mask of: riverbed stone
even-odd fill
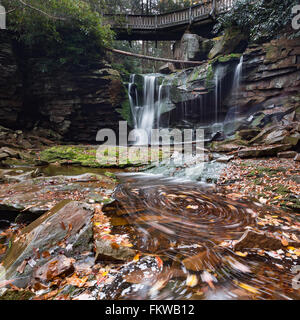
[[[109,194],[116,184],[112,178],[105,176],[87,173],[82,175],[74,176],[63,176],[43,177],[31,178],[15,184],[7,185],[0,185],[0,212],[4,212],[8,211],[13,212],[22,212],[23,215],[27,213],[34,213],[37,217],[51,209],[57,203],[65,199],[74,199],[87,201],[90,199],[98,199],[101,194],[102,197],[110,195]]]
[[[63,254],[68,257],[79,258],[82,252],[92,250],[92,218],[94,210],[87,204],[69,200],[65,200],[26,227],[16,236],[12,240],[12,244],[5,257],[2,262],[6,272],[5,279],[13,279],[13,284],[21,288],[23,288],[27,286],[35,270],[41,266],[47,264],[49,259],[53,258],[57,258],[58,254]]]
[[[111,241],[104,239],[98,239],[95,241],[96,251],[96,255],[95,259],[100,258],[104,259],[123,260],[128,260],[132,259],[136,255],[136,251],[128,247],[112,243]]]
[[[247,230],[242,236],[234,245],[234,250],[237,251],[242,251],[255,248],[259,249],[270,250],[277,250],[281,249],[285,247],[280,239],[273,237],[265,232],[259,232],[252,230]],[[300,245],[299,243],[292,241],[288,244],[295,247],[299,247]]]
[[[52,259],[34,271],[33,276],[34,280],[37,281],[44,282],[48,282],[52,280],[56,277],[72,272],[74,269],[73,262],[74,264],[75,260],[71,258],[69,258],[64,255],[58,255],[58,256]]]

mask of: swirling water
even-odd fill
[[[104,208],[114,227],[113,231],[119,234],[128,234],[134,247],[141,255],[138,261],[131,262],[122,267],[119,274],[111,284],[102,289],[103,298],[110,299],[300,299],[300,290],[293,289],[292,282],[295,276],[291,270],[294,265],[299,264],[299,260],[274,257],[277,252],[266,249],[262,255],[260,239],[255,240],[257,247],[249,242],[241,252],[223,244],[236,242],[249,229],[258,230],[257,218],[266,214],[274,214],[274,209],[262,207],[249,201],[235,201],[220,195],[210,185],[168,178],[156,175],[127,174],[120,176],[121,183],[114,192],[115,202]],[[291,222],[294,217],[284,212],[276,212],[277,215],[288,216]],[[274,232],[274,227],[264,227],[264,232]],[[293,232],[299,233],[299,224],[295,223]]]

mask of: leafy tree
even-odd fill
[[[114,34],[107,25],[103,25],[100,13],[95,8],[96,2],[79,0],[1,0],[9,13],[7,18],[8,28],[13,34],[16,40],[29,50],[31,50],[31,55],[41,56],[47,58],[52,61],[52,65],[57,66],[70,63],[75,64],[86,64],[88,61],[98,59],[103,55],[103,48],[110,45],[112,42]]]
[[[234,27],[238,27],[240,30],[249,35],[250,40],[256,42],[268,40],[281,33],[285,29],[291,27],[292,15],[292,7],[299,2],[296,0],[259,0],[255,1],[251,0],[238,0],[234,5],[233,9],[218,18],[218,22],[214,29],[216,33],[223,29]]]

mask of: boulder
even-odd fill
[[[69,262],[65,264],[66,259],[60,261],[57,257],[59,253],[66,256],[79,257],[82,252],[92,250],[92,229],[93,227],[92,222],[93,210],[86,204],[69,200],[65,200],[26,227],[16,236],[12,239],[11,246],[2,262],[2,267],[6,270],[5,279],[9,280],[12,279],[15,286],[22,288],[26,287],[29,283],[35,269],[47,264],[44,268],[39,271],[36,275],[41,277],[44,273],[43,270],[49,268],[48,260],[55,257],[63,265],[71,266]]]
[[[278,152],[290,150],[292,146],[288,144],[280,144],[278,145],[259,146],[246,148],[238,151],[238,156],[241,158],[264,157],[277,156]]]
[[[238,145],[234,143],[216,144],[214,143],[211,148],[212,151],[219,152],[230,152],[235,151],[241,148],[243,146]]]
[[[218,56],[220,55],[224,55],[229,54],[235,52],[241,52],[247,41],[247,36],[240,31],[240,30],[236,28],[226,29],[224,35],[218,39],[216,39],[214,47],[209,51],[208,57],[209,59],[213,59]]]
[[[197,36],[199,35],[189,33],[185,33],[182,38],[181,40],[182,56],[183,60],[188,61],[193,60],[197,60],[197,54],[199,53],[200,45],[200,41],[201,37]]]
[[[0,153],[5,153],[9,155],[11,157],[16,158],[20,158],[20,156],[19,152],[7,147],[3,147],[0,149]]]
[[[248,129],[244,129],[237,132],[237,134],[240,138],[248,141],[252,139],[257,136],[260,132],[262,130],[255,128],[250,128]]]
[[[282,129],[277,130],[277,127],[276,129],[269,133],[264,137],[262,142],[265,144],[270,145],[272,144],[285,143],[286,139],[289,135],[289,131]]]
[[[297,152],[293,151],[287,151],[285,152],[280,152],[276,155],[280,158],[295,158],[295,157],[297,154]]]
[[[300,134],[297,132],[290,134],[290,129],[286,126],[273,125],[263,129],[258,135],[251,140],[250,139],[250,144],[264,144],[268,145],[277,144],[290,144],[294,146],[297,145],[297,144],[300,139]]]
[[[163,74],[170,74],[175,72],[176,70],[176,69],[173,63],[168,63],[166,64],[165,64],[161,67],[159,68],[159,72]]]

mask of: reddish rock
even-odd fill
[[[59,255],[59,256],[51,260],[36,270],[33,275],[35,280],[44,282],[48,282],[54,279],[54,278],[62,275],[71,273],[74,269],[73,264],[75,260],[71,258],[67,258],[67,257],[63,255]]]
[[[94,211],[89,208],[86,204],[73,201],[65,200],[46,213],[22,230],[20,234],[14,238],[10,249],[2,262],[6,272],[6,279],[14,279],[13,284],[21,288],[26,287],[31,280],[34,269],[47,265],[37,273],[37,277],[44,277],[46,269],[50,270],[49,278],[59,273],[63,270],[69,270],[71,261],[60,257],[60,253],[74,257],[78,256],[82,252],[92,250],[92,223],[91,219]],[[21,274],[17,271],[19,267],[25,260],[30,260]],[[43,254],[46,251],[50,252],[51,256],[55,258],[51,261],[53,265],[48,265],[48,257]],[[34,257],[34,251],[40,252],[40,258]]]

